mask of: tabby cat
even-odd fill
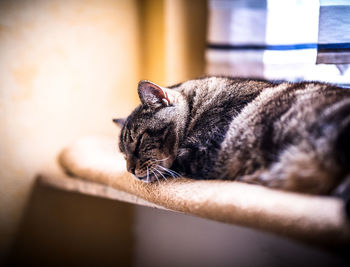
[[[212,179],[235,180],[263,185],[273,188],[315,194],[330,194],[350,173],[350,90],[324,83],[314,82],[291,83],[287,82],[271,82],[263,80],[222,77],[207,77],[188,81],[165,88],[148,81],[141,81],[137,87],[141,103],[126,119],[114,119],[116,123],[122,126],[120,138],[120,149],[125,155],[127,163],[127,170],[143,181],[150,182],[174,176],[183,176],[195,179]]]

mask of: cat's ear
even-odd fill
[[[116,119],[113,119],[113,121],[118,127],[122,128],[126,121],[126,119],[124,118],[120,118]]]
[[[170,105],[171,103],[168,93],[168,89],[164,88],[153,83],[148,81],[143,80],[139,82],[138,89],[138,93],[141,101],[143,105],[148,106],[154,108],[162,107]]]

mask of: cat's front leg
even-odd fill
[[[258,170],[251,174],[238,177],[236,180],[242,182],[252,184],[262,185],[270,187],[274,187],[277,188],[282,186],[282,182],[277,182],[280,180],[278,179],[273,179],[272,176],[268,170],[264,169],[262,170]]]

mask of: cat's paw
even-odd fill
[[[283,186],[283,179],[281,179],[275,174],[270,171],[266,170],[261,170],[253,173],[253,174],[242,176],[237,179],[237,181],[240,181],[251,184],[255,184],[262,185],[273,188],[279,188]]]

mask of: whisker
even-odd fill
[[[158,166],[167,172],[173,174],[177,177],[178,177],[182,176],[177,172],[173,170],[166,168],[160,165],[156,165]]]
[[[179,177],[182,175],[177,172],[171,169],[165,168],[166,169],[174,174],[175,176]]]
[[[154,159],[153,161],[158,162],[164,161],[168,159],[170,156],[167,157],[163,159],[159,159],[161,160]]]
[[[163,179],[167,181],[166,177],[165,177],[161,171],[159,169],[155,168],[155,169],[163,178]]]
[[[166,170],[170,172],[176,177],[180,177],[181,175],[175,171],[174,171],[170,169]]]
[[[173,175],[175,174],[173,173],[166,168],[162,166],[158,165],[156,166],[159,168],[161,168],[169,174],[174,178],[177,177]]]
[[[148,184],[149,180],[149,169],[147,165],[147,180],[146,180]]]
[[[160,182],[157,175],[156,174],[153,170],[151,170],[152,172],[155,176],[157,180],[159,185],[160,185]]]

